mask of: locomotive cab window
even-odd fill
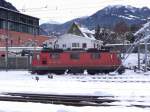
[[[53,53],[52,55],[51,53],[51,58],[54,59],[59,59],[60,58],[60,54],[58,53]]]
[[[92,53],[91,56],[92,59],[99,59],[100,57],[100,53]]]
[[[80,59],[80,53],[71,53],[70,56],[71,59]]]

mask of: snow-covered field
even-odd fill
[[[129,57],[128,54],[125,55],[125,57],[127,57],[127,59],[125,60],[125,62],[123,63],[124,64],[124,66],[132,67],[131,66],[137,66],[138,65],[138,56],[137,56],[137,53],[132,53],[132,54],[129,54]],[[140,63],[142,63],[144,59],[144,54],[140,54]],[[149,56],[148,59],[149,59]],[[127,56],[128,56],[128,57]]]
[[[73,75],[69,74],[58,76],[60,75],[53,75],[52,79],[48,78],[48,75],[41,76],[37,76],[39,77],[39,81],[37,83],[36,79],[37,75],[32,75],[27,71],[10,71],[6,72],[4,71],[0,71],[0,95],[3,95],[4,92],[16,92],[31,93],[60,94],[83,95],[107,96],[115,96],[114,98],[119,101],[111,103],[108,104],[113,105],[117,105],[115,106],[99,106],[95,107],[89,106],[82,107],[70,106],[50,104],[35,103],[9,102],[4,101],[0,101],[0,112],[150,112],[150,72],[145,73],[141,72],[136,73],[131,70],[126,70],[125,74],[120,75],[116,74],[100,74],[92,75],[84,74]],[[137,54],[131,54],[125,62],[124,65],[130,67],[137,65]],[[142,54],[141,57],[141,62],[144,56]],[[147,107],[142,107],[142,106],[146,106]]]
[[[89,111],[96,112],[121,112],[150,112],[150,108],[140,108],[132,105],[144,105],[150,106],[150,73],[146,73],[145,75],[142,73],[135,73],[132,71],[127,70],[123,75],[117,75],[99,74],[91,76],[89,75],[62,75],[63,76],[54,75],[53,79],[49,79],[47,75],[43,76],[37,76],[39,77],[39,81],[37,82],[34,78],[38,75],[32,75],[27,71],[10,71],[6,72],[4,71],[0,71],[0,91],[1,93],[6,92],[16,92],[39,93],[62,94],[66,94],[89,95],[98,95],[96,96],[114,95],[116,99],[122,100],[119,102],[111,103],[119,106],[110,106],[104,107],[106,106],[91,107],[89,106],[83,107],[68,106],[60,105],[49,104],[33,103],[10,102],[1,101],[0,104],[0,112],[55,112],[91,112]]]

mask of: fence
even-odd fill
[[[133,44],[108,44],[105,46],[110,47],[111,47],[111,50],[116,51],[120,51],[122,53],[126,53],[131,46]],[[144,43],[140,43],[140,46],[141,52],[144,52],[145,48],[145,44]],[[132,51],[134,52],[137,52],[138,51],[138,47],[134,47],[136,48]],[[150,43],[147,43],[148,49],[149,51],[150,49]]]
[[[29,69],[30,68],[30,64],[31,60],[30,62],[30,57],[26,56],[18,56],[20,57],[15,56],[13,57],[8,57],[8,63],[6,67],[6,64],[5,57],[0,57],[0,68],[1,70],[6,69],[7,66],[7,69]]]

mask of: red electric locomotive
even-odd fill
[[[111,52],[107,50],[99,50],[95,49],[83,50],[69,50],[51,49],[45,48],[38,53],[36,53],[33,57],[31,69],[32,73],[42,74],[53,73],[58,74],[62,74],[67,71],[69,73],[83,73],[85,69],[86,70],[87,70],[89,74],[104,73],[112,72],[116,70],[121,64],[121,60],[119,56],[118,56],[116,52]],[[118,71],[120,73],[122,73],[124,70],[125,69],[121,66]]]

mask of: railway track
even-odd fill
[[[45,94],[39,94],[23,93],[3,93],[2,97],[1,95],[0,97],[0,101],[9,101],[24,102],[28,102],[41,103],[58,104],[68,105],[75,106],[112,106],[110,103],[110,105],[108,104],[106,105],[102,103],[109,103],[113,102],[118,101],[113,98],[113,96],[90,96],[86,95],[88,96],[76,95],[61,95]]]
[[[45,94],[41,94],[23,93],[2,93],[0,97],[0,101],[4,101],[21,102],[29,102],[38,103],[53,104],[57,104],[71,106],[122,106],[131,107],[146,108],[150,108],[150,105],[145,103],[144,99],[140,99],[145,97],[144,96],[140,96],[142,97],[138,99],[137,100],[131,99],[123,99],[123,103],[125,100],[127,105],[122,104],[122,99],[118,98],[120,99],[116,98],[120,96],[95,96],[85,95],[87,96],[79,95],[63,95]]]
[[[72,79],[76,79],[77,81],[84,82],[105,82],[109,83],[113,82],[122,83],[150,83],[150,79],[149,75],[135,76],[131,77],[133,76],[126,76],[128,75],[124,76],[123,75],[121,76],[113,76],[109,75],[103,76],[105,75],[97,76],[99,75],[95,76],[89,76],[85,77],[81,76],[72,76]]]

